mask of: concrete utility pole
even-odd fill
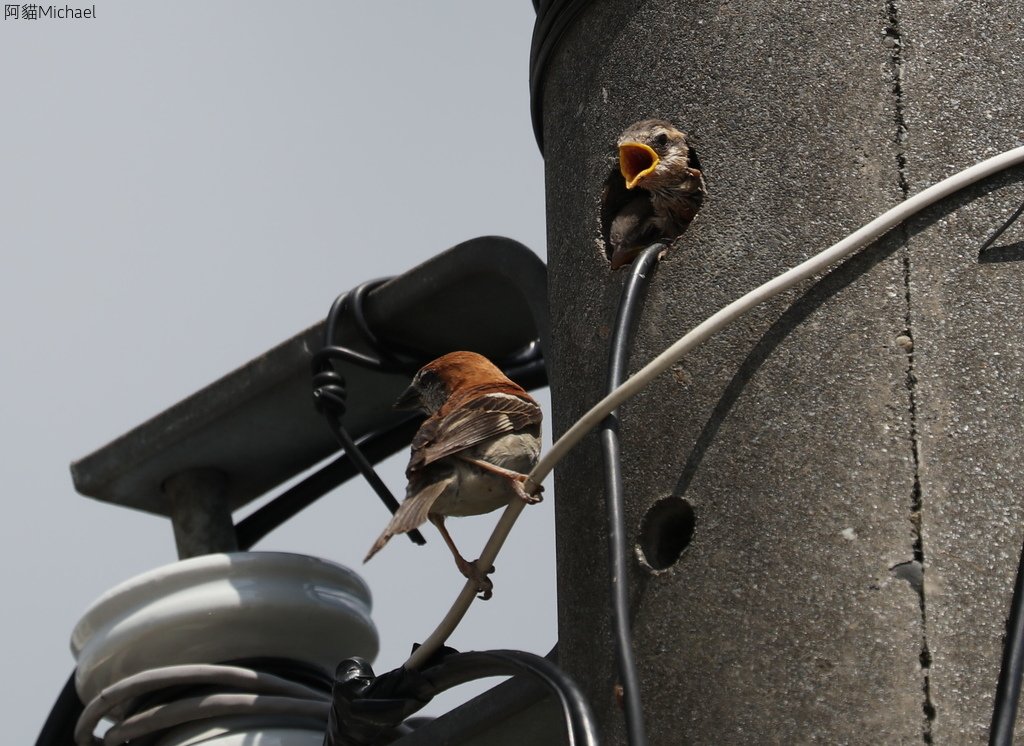
[[[1024,200],[1019,169],[967,192],[968,198],[940,205],[822,277],[759,309],[659,378],[621,412],[628,531],[662,570],[633,566],[634,632],[651,743],[979,743],[987,736],[1012,583],[1024,532],[1024,425],[1024,224],[1017,224],[979,258],[981,244]],[[992,0],[953,3],[924,0],[738,2],[734,0],[592,2],[567,32],[544,75],[543,113],[548,200],[554,430],[559,433],[604,393],[608,340],[624,273],[609,273],[600,234],[600,197],[620,130],[635,120],[660,116],[693,134],[710,190],[702,212],[655,272],[630,359],[633,372],[716,309],[842,237],[901,200],[964,167],[1021,143],[1024,124],[1024,31],[1019,4]],[[602,477],[597,437],[592,435],[557,471],[560,662],[587,689],[609,743],[622,743],[611,638]],[[694,513],[692,538],[676,562],[670,544],[687,541],[688,515],[664,502],[641,527],[651,507],[667,496],[682,497]]]

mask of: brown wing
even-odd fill
[[[412,458],[407,469],[408,475],[440,459],[467,449],[480,442],[501,434],[519,430],[540,424],[543,412],[536,403],[513,394],[491,393],[479,397],[456,408],[446,415],[441,412],[426,421],[414,437],[412,445]]]
[[[427,519],[429,511],[438,498],[451,483],[454,476],[430,482],[410,495],[402,502],[385,529],[375,542],[364,559],[365,563],[376,553],[396,534],[409,531],[423,524]]]

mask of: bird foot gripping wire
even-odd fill
[[[473,562],[465,561],[457,563],[460,571],[464,577],[476,581],[479,600],[488,600],[493,597],[494,582],[488,576],[496,571],[493,564],[488,569],[484,570],[479,567],[479,559]]]

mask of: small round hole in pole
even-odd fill
[[[638,553],[641,561],[653,571],[658,572],[671,567],[679,558],[692,539],[696,522],[695,512],[687,500],[676,496],[669,496],[658,501],[647,511],[641,523]]]

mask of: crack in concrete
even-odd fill
[[[909,193],[909,186],[907,176],[907,162],[904,146],[907,136],[907,131],[903,108],[903,71],[902,40],[897,0],[887,0],[886,8],[887,16],[887,25],[884,33],[890,48],[890,60],[892,91],[894,99],[894,123],[896,128],[897,164],[897,179],[903,198],[906,199]]]
[[[909,232],[902,226],[904,248],[903,267],[905,306],[905,328],[903,332],[910,342],[906,347],[907,365],[905,382],[908,392],[909,421],[913,474],[910,517],[914,531],[913,564],[921,568],[920,584],[914,588],[918,594],[921,619],[921,647],[919,657],[922,674],[923,710],[922,739],[925,744],[933,743],[932,726],[936,713],[931,697],[930,676],[931,657],[927,634],[927,615],[925,586],[923,580],[925,561],[921,520],[922,492],[920,477],[920,454],[917,416],[915,358],[913,346],[911,292],[911,263],[908,240]],[[902,36],[898,0],[886,0],[887,25],[884,33],[890,49],[891,82],[894,105],[897,181],[903,200],[909,196],[906,149],[907,129],[904,115],[903,64]]]

